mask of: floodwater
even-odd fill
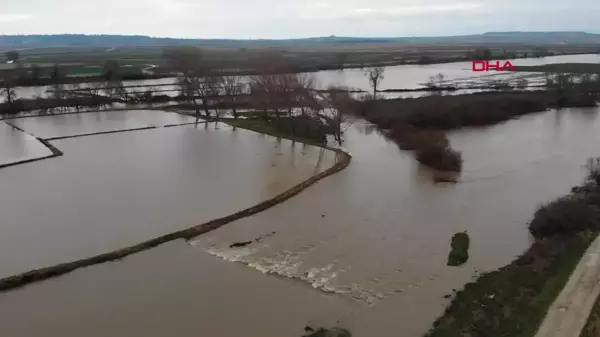
[[[387,67],[379,90],[394,89],[410,89],[423,88],[423,84],[428,82],[430,77],[441,73],[445,75],[445,79],[451,81],[465,81],[477,83],[477,79],[484,78],[494,75],[498,79],[505,79],[509,80],[517,75],[509,73],[501,74],[496,74],[485,72],[473,73],[471,62],[457,62],[453,63],[426,65],[403,65]],[[321,71],[309,74],[314,75],[318,87],[325,89],[331,86],[341,86],[368,91],[372,90],[365,74],[366,70],[354,69],[347,69],[342,71],[337,70]],[[600,55],[594,54],[585,54],[583,55],[568,55],[510,60],[513,65],[529,66],[556,63],[600,63]],[[160,93],[174,97],[179,94],[174,78],[164,78],[160,79],[148,80],[124,81],[125,86],[139,86],[128,90],[134,92],[144,92],[148,90],[171,90]],[[37,95],[44,96],[47,90],[51,89],[50,85],[38,87],[20,87],[16,89],[18,98],[32,98]]]
[[[326,180],[281,206],[239,221],[197,238],[193,243],[199,249],[224,260],[235,261],[262,272],[275,274],[308,284],[321,291],[357,301],[373,308],[338,319],[360,336],[419,336],[442,311],[445,301],[442,296],[463,285],[477,271],[489,271],[507,264],[531,244],[526,225],[538,206],[566,193],[583,178],[585,158],[600,154],[600,130],[599,109],[574,109],[533,115],[484,129],[455,131],[450,136],[453,147],[464,153],[465,165],[461,183],[456,185],[432,184],[429,172],[418,165],[411,157],[364,124],[357,124],[348,135],[346,146],[354,156],[352,164],[344,171]],[[464,268],[450,268],[445,265],[452,234],[467,230],[471,238],[471,259]],[[241,249],[229,248],[228,243],[272,231],[278,228],[278,233],[258,244]],[[284,227],[279,219],[286,219]]]
[[[31,135],[13,128],[5,123],[0,121],[0,165],[3,165],[28,160],[49,156],[53,154],[48,148]]]
[[[150,127],[160,127],[168,125],[191,123],[195,123],[195,118],[188,116],[175,113],[156,110],[132,110],[130,111],[103,111],[91,113],[59,114],[28,118],[20,118],[7,120],[8,123],[17,126],[38,137],[45,138],[65,137],[103,132],[107,132]]]
[[[450,300],[442,298],[480,273],[506,265],[530,245],[527,223],[539,205],[565,194],[583,179],[585,158],[600,155],[600,108],[541,112],[487,128],[457,130],[449,134],[453,147],[463,152],[465,165],[460,184],[432,184],[430,173],[409,154],[383,138],[372,126],[357,120],[347,132],[345,146],[354,156],[349,168],[327,178],[280,205],[196,238],[190,245],[179,241],[115,262],[82,269],[71,274],[0,295],[0,323],[5,334],[12,336],[60,335],[77,337],[84,328],[88,336],[127,335],[156,337],[174,334],[181,336],[299,336],[305,324],[339,325],[351,329],[356,337],[399,336],[422,336]],[[172,128],[120,134],[126,136],[148,134],[139,150],[146,154],[128,159],[158,169],[133,173],[127,160],[113,161],[111,177],[88,178],[102,170],[93,168],[108,158],[103,154],[97,159],[90,155],[124,142],[91,137],[55,142],[66,153],[74,152],[73,161],[59,166],[63,167],[91,156],[94,162],[69,172],[78,179],[70,185],[80,185],[91,178],[90,187],[105,181],[103,189],[82,187],[78,198],[89,198],[90,189],[101,206],[110,197],[112,208],[92,207],[85,218],[86,227],[105,227],[93,230],[97,241],[116,243],[123,232],[149,236],[148,226],[181,220],[186,214],[196,224],[208,209],[205,203],[215,207],[214,189],[230,190],[231,177],[197,192],[208,179],[196,184],[188,171],[208,173],[205,165],[218,160],[225,171],[234,164],[228,157],[242,154],[237,145],[254,146],[251,137],[236,141],[243,133],[213,131],[204,141],[194,142],[182,135],[179,141],[166,141],[164,133],[199,133],[193,128]],[[55,251],[54,245],[75,246],[88,235],[77,233],[68,240],[55,238],[40,224],[49,218],[30,211],[13,216],[23,226],[36,227],[23,236],[2,238],[0,256],[16,260],[15,268],[40,254],[40,249]],[[453,233],[467,230],[471,238],[470,261],[456,269],[445,265]],[[45,198],[62,211],[50,225],[55,230],[66,230],[53,223],[72,212],[88,212],[72,195],[53,199],[49,195]],[[169,180],[160,188],[130,192],[132,181]],[[32,187],[28,194],[49,190],[30,172],[12,173],[26,177]],[[190,207],[201,207],[204,212],[186,213],[177,206],[189,199],[176,197],[189,187]],[[205,153],[217,153],[210,145],[202,150],[197,147],[204,143],[219,144],[225,155],[201,161]],[[127,221],[117,221],[102,214],[110,208],[128,213]],[[259,238],[263,240],[243,248],[230,248],[231,243]],[[241,178],[235,185],[242,194],[246,188]],[[13,233],[27,232],[27,227],[13,227]],[[284,176],[294,173],[295,168],[279,172]],[[114,184],[105,183],[115,176],[121,177]],[[125,231],[112,228],[126,222]],[[56,168],[43,177],[56,176]],[[36,210],[45,205],[37,203],[30,208]],[[238,165],[230,171],[244,172]],[[118,153],[132,153],[128,147]],[[20,193],[15,199],[26,200]]]
[[[472,62],[458,62],[454,63],[438,64],[420,66],[416,65],[403,65],[386,67],[383,79],[378,90],[395,89],[407,89],[422,88],[424,84],[428,82],[430,77],[441,73],[445,76],[445,80],[456,81],[473,80],[478,77],[484,77],[494,73],[484,72],[472,72]],[[344,86],[368,91],[372,90],[364,70],[356,69],[349,69],[342,71],[323,71],[316,73],[317,80],[322,88],[326,88],[331,85]],[[587,54],[585,55],[572,55],[556,56],[541,58],[533,58],[510,60],[514,66],[528,66],[549,64],[556,63],[600,63],[600,55],[596,54]],[[497,75],[497,80],[505,77],[509,78],[516,75],[508,72],[503,75]]]
[[[305,180],[312,175],[332,166],[336,157],[333,152],[269,137],[242,129],[235,129],[227,126],[202,123],[197,126],[162,128],[92,136],[51,141],[55,146],[64,152],[64,156],[6,168],[0,170],[0,213],[2,217],[0,228],[0,278],[37,268],[87,257],[117,249],[230,214],[268,199]],[[59,124],[53,136],[67,129],[70,134],[75,129]],[[35,129],[36,117],[25,119],[28,127]],[[40,128],[48,126],[44,116]]]

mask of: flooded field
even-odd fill
[[[385,76],[380,86],[380,90],[393,89],[409,89],[424,88],[423,84],[427,83],[430,77],[441,73],[445,75],[445,80],[452,81],[471,82],[472,86],[480,83],[483,78],[485,84],[489,76],[493,76],[495,80],[507,80],[527,74],[532,75],[536,74],[527,73],[511,74],[513,73],[494,74],[494,72],[472,72],[472,62],[457,62],[453,63],[426,65],[403,65],[386,67]],[[371,87],[365,74],[366,69],[347,69],[345,70],[331,70],[312,73],[315,77],[317,86],[324,89],[332,85],[370,91]],[[510,60],[514,66],[530,66],[557,63],[600,63],[600,55],[594,54],[568,55]],[[132,92],[144,92],[148,90],[161,90],[161,94],[168,95],[173,97],[179,95],[179,89],[173,77],[151,80],[124,81],[125,86],[137,86],[128,90]],[[37,95],[46,96],[46,91],[51,89],[50,85],[37,87],[23,87],[17,88],[17,96],[21,98],[32,98]],[[531,81],[531,84],[543,83],[538,79]]]
[[[354,155],[350,166],[280,205],[196,238],[190,245],[179,241],[115,262],[82,269],[71,274],[0,295],[0,324],[9,336],[35,336],[42,333],[76,337],[85,328],[89,336],[124,334],[160,337],[176,331],[178,336],[300,336],[305,324],[339,325],[351,329],[356,337],[421,336],[450,300],[442,298],[480,273],[506,265],[530,245],[527,224],[538,205],[566,193],[583,178],[585,158],[600,155],[600,109],[567,109],[530,115],[491,127],[450,132],[452,147],[462,152],[466,165],[458,185],[432,184],[429,171],[367,124],[357,120],[347,133],[344,146]],[[331,166],[318,159],[323,152],[312,147],[304,157],[300,145],[247,132],[233,131],[220,124],[220,130],[186,127],[140,131],[56,141],[66,156],[34,164],[0,171],[0,184],[4,186],[0,208],[6,220],[0,245],[3,274],[58,260],[104,250],[162,232],[195,224],[278,192],[313,173]],[[460,269],[445,266],[452,234],[467,230],[471,238],[470,260]],[[263,240],[234,249],[230,244],[259,237]],[[26,210],[18,205],[33,198]],[[270,166],[279,157],[278,167]]]
[[[291,282],[283,278],[269,277],[245,267],[220,260],[191,247],[180,240],[132,256],[118,263],[108,263],[77,271],[68,275],[6,293],[0,294],[0,320],[3,335],[14,337],[31,337],[46,334],[51,336],[80,337],[84,330],[86,337],[131,336],[163,337],[232,336],[256,337],[275,336],[300,336],[306,324],[335,324],[336,316],[354,311],[358,305],[340,298],[324,295],[302,284]]]
[[[224,216],[266,200],[303,181],[312,175],[333,166],[335,154],[329,151],[273,138],[241,129],[234,130],[227,126],[201,123],[197,126],[163,128],[92,136],[52,141],[52,144],[64,152],[64,156],[2,169],[0,173],[0,211],[2,217],[0,244],[0,278],[36,268],[87,257],[123,247]],[[76,115],[22,119],[25,129],[42,130],[45,136],[70,135],[74,132],[90,131],[90,128],[78,128],[76,124],[63,124],[55,121],[56,129],[49,128],[49,118],[72,120]],[[97,129],[120,127],[119,123],[106,125],[98,122]],[[111,116],[123,114],[123,119],[141,112],[114,112]],[[137,116],[123,125],[129,127],[139,121]],[[81,114],[82,119],[94,118],[94,114]]]
[[[437,64],[420,66],[416,65],[405,65],[386,67],[384,77],[380,85],[380,90],[393,89],[406,89],[423,88],[423,85],[429,81],[430,76],[434,76],[440,73],[444,74],[446,80],[452,81],[469,79],[474,80],[477,78],[493,75],[498,79],[509,78],[516,75],[509,72],[499,75],[493,73],[495,72],[472,72],[472,62],[457,62],[455,63]],[[322,88],[326,88],[330,85],[340,85],[369,91],[371,90],[365,70],[355,69],[349,69],[342,71],[323,71],[316,73],[316,77]],[[592,54],[588,55],[574,55],[556,56],[540,58],[516,59],[510,62],[515,66],[529,66],[556,63],[600,63],[600,55]]]
[[[345,170],[311,188],[287,203],[252,217],[241,220],[198,238],[194,245],[210,254],[229,261],[236,261],[265,273],[275,274],[310,284],[313,288],[374,306],[363,314],[340,319],[359,336],[386,336],[393,333],[405,336],[417,336],[429,327],[434,318],[441,313],[445,300],[441,297],[459,287],[475,273],[493,270],[508,263],[528,247],[530,240],[527,225],[538,205],[566,193],[585,176],[582,167],[587,157],[600,154],[598,109],[543,112],[482,130],[460,130],[449,135],[454,148],[464,152],[465,165],[461,183],[457,185],[433,185],[427,171],[375,132],[370,132],[367,126],[357,125],[349,135],[345,146],[355,155],[352,164]],[[455,233],[467,230],[471,238],[471,258],[465,267],[456,269],[445,266],[451,236]],[[270,231],[280,227],[278,234],[257,245],[240,249],[231,249],[225,243]],[[285,217],[285,226],[279,225]],[[378,331],[369,331],[375,325]]]
[[[52,155],[51,151],[34,137],[26,133],[19,131],[3,122],[0,121],[0,166],[12,163],[39,158]]]
[[[27,131],[37,137],[48,139],[59,137],[65,137],[105,132],[153,127],[158,127],[169,125],[191,123],[195,123],[195,118],[175,113],[156,110],[133,110],[129,111],[103,111],[91,113],[71,114],[62,114],[43,116],[31,118],[22,118],[7,120],[7,122]]]

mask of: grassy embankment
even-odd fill
[[[580,336],[581,337],[596,337],[600,336],[600,297],[595,304],[590,315],[586,324]]]
[[[541,207],[535,214],[529,228],[536,240],[530,249],[508,266],[482,276],[476,281],[467,285],[459,292],[442,317],[437,320],[428,335],[430,337],[467,335],[492,337],[496,336],[529,337],[534,335],[547,310],[564,286],[579,260],[600,229],[600,187],[596,182],[590,180],[581,188],[575,188],[571,194]]]
[[[443,316],[437,319],[427,336],[432,337],[477,336],[493,337],[497,336],[530,337],[535,334],[549,307],[567,282],[569,277],[589,245],[596,237],[600,228],[600,167],[597,160],[588,162],[589,176],[583,186],[573,188],[572,193],[539,208],[528,227],[535,238],[533,245],[521,256],[507,266],[482,276],[476,281],[466,285],[464,289],[457,293],[453,301],[447,308]],[[598,310],[596,310],[583,336],[597,336],[589,334],[597,323]]]
[[[260,133],[277,137],[319,146],[325,145],[326,142],[323,138],[323,132],[313,133],[315,134],[307,133],[294,133],[290,130],[279,127],[274,123],[265,120],[261,118],[250,118],[248,119],[221,119],[221,121],[235,127],[251,130]]]

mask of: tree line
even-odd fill
[[[326,90],[318,90],[313,74],[301,74],[292,72],[284,59],[275,55],[264,55],[259,59],[251,60],[254,75],[248,76],[229,75],[233,72],[221,64],[205,61],[202,50],[195,47],[169,47],[164,49],[164,57],[170,70],[177,74],[176,85],[180,93],[197,118],[218,119],[222,108],[230,109],[233,119],[241,117],[240,110],[244,110],[244,117],[259,119],[269,125],[294,135],[321,139],[327,134],[332,134],[336,141],[341,142],[343,117],[344,111],[351,108],[353,100],[344,88],[331,87]]]
[[[353,100],[345,88],[333,87],[320,91],[312,74],[299,74],[287,71],[286,61],[276,55],[266,55],[253,62],[254,76],[236,76],[222,64],[206,60],[201,49],[194,47],[166,47],[163,52],[167,67],[177,76],[174,84],[179,94],[174,97],[160,94],[160,89],[136,91],[123,84],[122,68],[117,60],[107,60],[102,69],[102,81],[83,84],[76,83],[64,84],[64,74],[58,65],[52,68],[50,76],[51,84],[46,97],[37,96],[32,99],[19,99],[15,90],[18,77],[35,75],[38,71],[33,67],[28,68],[16,67],[11,72],[6,72],[0,88],[0,97],[5,99],[0,105],[0,112],[4,114],[28,110],[70,107],[96,106],[115,102],[130,103],[148,103],[160,101],[177,101],[181,108],[189,108],[197,118],[213,120],[219,118],[226,109],[235,120],[241,117],[259,119],[273,127],[298,136],[305,136],[321,141],[329,134],[340,143],[342,139],[343,112],[352,108]]]

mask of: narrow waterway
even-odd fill
[[[347,131],[345,147],[354,155],[348,168],[320,182],[293,198],[262,213],[235,222],[195,239],[191,246],[179,241],[133,256],[122,261],[82,269],[71,274],[0,295],[0,325],[8,336],[36,336],[42,333],[76,337],[84,328],[88,336],[123,334],[157,337],[176,332],[177,336],[299,336],[305,324],[341,325],[350,329],[359,337],[398,336],[416,337],[426,331],[448,302],[443,296],[461,287],[479,272],[489,271],[507,264],[526,249],[531,241],[526,226],[538,205],[565,194],[585,176],[583,165],[587,157],[600,155],[600,109],[566,109],[535,114],[487,128],[458,130],[450,134],[452,146],[463,152],[465,167],[459,184],[432,184],[429,171],[418,165],[412,156],[384,138],[371,126],[359,120]],[[470,260],[461,268],[446,267],[446,260],[452,234],[467,230],[471,238]],[[162,206],[145,207],[143,212],[133,212],[131,219],[152,219],[168,209],[170,221],[182,220],[172,209],[174,204],[164,197]],[[184,188],[189,179],[178,181],[167,164],[163,169],[176,188]],[[188,160],[181,168],[202,170],[203,161]],[[262,240],[241,248],[231,248],[231,243],[253,240],[259,236]],[[127,205],[121,194],[106,189],[103,194]],[[138,194],[138,205],[147,205],[148,193]],[[40,240],[45,234],[33,231],[27,237]],[[215,184],[198,203],[210,199]],[[190,147],[186,146],[183,158],[190,158]],[[164,184],[163,193],[177,193]],[[239,137],[236,132],[218,137]],[[279,172],[285,176],[295,169]],[[3,255],[8,259],[11,253],[8,249]]]

